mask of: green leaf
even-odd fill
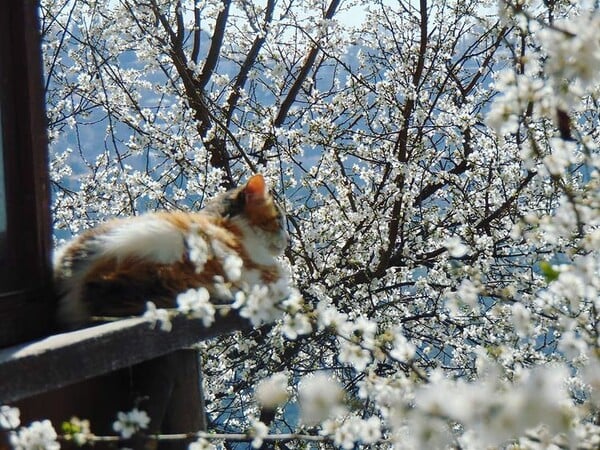
[[[551,282],[556,280],[558,277],[560,272],[559,272],[547,261],[541,261],[539,265],[541,271],[545,278],[547,282]]]

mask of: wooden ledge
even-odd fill
[[[236,312],[231,311],[224,317],[217,312],[213,325],[208,328],[204,327],[201,319],[189,319],[180,315],[172,319],[173,329],[169,332],[160,330],[159,324],[154,324],[150,319],[142,318],[125,319],[80,330],[50,336],[40,340],[7,348],[0,350],[0,404],[6,404],[44,392],[66,386],[70,384],[126,367],[188,347],[201,341],[237,330],[251,329],[250,323],[238,316]]]

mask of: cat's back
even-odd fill
[[[210,287],[214,278],[223,271],[214,253],[215,246],[224,252],[235,253],[241,245],[239,237],[222,225],[220,218],[201,213],[171,212],[155,212],[124,219],[114,219],[81,234],[57,251],[54,263],[54,278],[60,298],[58,320],[70,328],[82,326],[91,316],[118,316],[139,314],[143,312],[147,301],[152,301],[163,307],[174,307],[176,293],[192,287]]]

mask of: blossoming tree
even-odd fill
[[[301,295],[281,304],[254,295],[258,307],[244,309],[256,330],[203,343],[205,389],[210,430],[193,446],[199,448],[247,436],[255,447],[274,439],[296,448],[309,441],[351,449],[357,444],[402,448],[596,448],[599,444],[600,367],[599,338],[600,196],[598,110],[600,79],[600,14],[594,2],[561,0],[467,1],[460,0],[380,1],[146,1],[43,0],[41,8],[54,195],[54,222],[59,240],[110,217],[159,208],[199,209],[205,199],[257,171],[268,177],[287,216],[291,243],[284,260]]]

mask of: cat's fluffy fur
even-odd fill
[[[124,219],[115,219],[83,233],[59,249],[55,256],[55,281],[59,295],[58,321],[65,328],[76,328],[87,324],[92,316],[120,316],[143,313],[147,301],[153,301],[158,307],[174,307],[177,294],[191,288],[206,287],[212,295],[218,295],[214,279],[240,283],[276,282],[281,273],[276,258],[284,251],[288,239],[282,214],[270,195],[262,175],[253,175],[245,185],[218,196],[203,210],[197,213],[177,212],[155,212]],[[227,256],[234,256],[243,262],[240,279],[233,279],[224,266]]]

